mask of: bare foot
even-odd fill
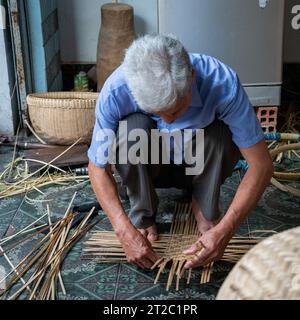
[[[155,224],[153,224],[153,225],[145,229],[138,229],[141,234],[151,242],[158,240],[158,237],[157,228]]]
[[[197,222],[198,229],[200,233],[201,234],[202,234],[211,229],[216,225],[218,224],[221,219],[221,218],[217,220],[213,221],[210,221],[205,218],[196,200],[194,199],[193,198],[192,205],[192,210],[194,215]]]

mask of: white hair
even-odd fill
[[[158,35],[147,35],[136,39],[126,51],[125,57],[123,63],[123,69],[126,82],[135,100],[141,109],[149,113],[161,111],[169,108],[175,105],[178,98],[186,95],[191,88],[192,78],[192,69],[189,57],[187,52],[183,46],[178,40],[168,36]]]

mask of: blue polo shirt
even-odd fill
[[[157,129],[166,129],[170,131],[181,129],[202,129],[211,124],[214,120],[219,119],[229,126],[232,133],[233,142],[240,148],[249,148],[265,138],[257,117],[246,93],[240,82],[236,73],[229,67],[215,58],[202,54],[189,54],[191,63],[196,72],[196,77],[192,85],[192,100],[187,112],[171,124],[168,124],[159,117],[154,115],[150,115],[157,123]],[[97,152],[103,143],[99,137],[99,131],[106,129],[110,129],[116,132],[120,121],[126,116],[132,113],[139,112],[143,112],[135,101],[125,81],[121,65],[118,69],[115,70],[105,83],[98,98],[96,106],[96,118],[91,145],[88,151],[88,156],[91,162],[98,167],[105,168],[107,165],[105,158],[101,159],[101,152]]]

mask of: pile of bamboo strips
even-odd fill
[[[15,244],[12,248],[4,250],[1,246],[13,237],[1,241],[0,249],[2,254],[10,265],[12,269],[0,282],[4,282],[10,275],[11,278],[4,291],[0,292],[0,296],[8,293],[19,281],[23,282],[21,288],[11,295],[7,300],[17,299],[23,293],[27,293],[26,297],[30,300],[55,300],[57,295],[58,282],[63,293],[66,294],[65,288],[60,271],[61,264],[69,251],[98,221],[94,223],[90,223],[90,218],[93,213],[94,208],[86,215],[71,234],[71,230],[78,214],[71,212],[71,207],[77,193],[75,193],[67,209],[63,218],[54,223],[51,222],[49,207],[47,212],[49,225],[30,236],[32,237],[46,229],[48,232],[34,247],[16,267],[11,262],[8,257],[7,253],[21,243]],[[25,282],[24,278],[26,274],[30,274]],[[25,238],[20,242],[24,242],[29,238]],[[17,233],[13,238],[21,234]],[[26,232],[23,229],[21,233]]]
[[[65,154],[77,144],[80,140],[80,139],[48,163],[33,159],[14,158],[15,153],[12,160],[0,175],[0,199],[1,199],[21,194],[35,190],[42,194],[44,193],[39,188],[51,185],[63,185],[71,182],[80,183],[88,180],[88,176],[77,176],[53,165],[55,161]],[[43,165],[41,168],[30,174],[28,171],[28,161],[34,162],[38,162]],[[48,171],[53,168],[56,172],[52,174]]]
[[[300,147],[300,143],[295,143],[299,141],[299,130],[300,112],[291,112],[289,108],[285,116],[285,121],[282,127],[280,128],[278,136],[270,143],[268,147],[270,150],[270,152],[274,162],[280,163],[284,159],[284,153],[286,153],[288,159],[300,159],[300,156],[298,151]],[[289,193],[295,196],[300,197],[300,190],[298,189],[282,183],[280,181],[300,181],[300,173],[295,172],[291,171],[290,172],[284,171],[286,172],[275,172],[271,181],[272,185],[281,191]]]
[[[275,172],[275,173],[272,179],[271,178],[271,183],[277,188],[282,191],[287,192],[295,196],[300,197],[300,190],[296,188],[286,185],[283,184],[278,181],[278,179],[285,180],[296,180],[300,179],[300,174],[298,173],[286,173],[282,172],[282,173]],[[292,144],[287,144],[280,146],[277,148],[270,151],[270,153],[273,160],[276,156],[285,153],[283,152],[299,150],[300,148],[300,143],[294,143]]]
[[[153,248],[161,258],[153,265],[152,269],[159,268],[154,282],[158,283],[160,276],[168,266],[170,266],[166,289],[169,290],[176,276],[176,290],[179,290],[180,281],[187,272],[186,283],[189,284],[192,276],[192,269],[186,270],[184,268],[185,263],[193,258],[195,255],[186,255],[182,253],[199,239],[199,234],[196,221],[192,213],[191,204],[176,204],[175,213],[169,234],[163,234],[159,235],[159,239],[153,243]],[[126,263],[127,259],[121,244],[116,236],[114,232],[94,232],[90,239],[86,240],[84,244],[84,252],[83,259],[93,259],[99,263]],[[229,243],[221,260],[233,263],[235,263],[256,244],[264,238],[258,237],[234,237]],[[210,281],[211,274],[213,267],[212,263],[202,268],[200,283],[202,284]]]

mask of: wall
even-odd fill
[[[0,134],[13,135],[15,131],[17,118],[17,111],[16,90],[14,90],[14,85],[15,83],[13,69],[13,63],[11,49],[11,44],[9,34],[8,23],[8,19],[6,19],[6,23],[0,29],[0,92]],[[4,5],[4,1],[0,1],[0,5]]]
[[[107,0],[90,0],[86,1],[78,0],[58,0],[58,10],[60,34],[61,54],[62,63],[96,63],[96,54],[99,30],[101,22],[100,9],[103,4],[111,2]],[[158,28],[157,23],[157,0],[128,0],[126,1],[119,1],[133,6],[135,13],[135,29],[137,34],[152,33],[157,32]]]
[[[284,62],[287,63],[300,63],[300,30],[295,30],[293,29],[291,24],[292,18],[293,16],[291,12],[293,7],[296,5],[300,5],[300,0],[286,0],[285,17],[285,29],[284,52]]]
[[[109,2],[108,0],[90,0],[86,1],[78,0],[58,0],[58,7],[60,31],[61,57],[63,63],[95,63],[96,59],[96,52],[100,23],[100,9],[103,4]],[[136,32],[140,34],[157,32],[158,28],[157,17],[157,4],[158,0],[129,0],[125,1],[120,1],[134,6],[135,12],[135,22]],[[300,0],[286,0],[285,27],[284,62],[289,63],[296,62],[300,63],[300,30],[296,31],[291,28],[291,9],[295,4],[300,4]]]
[[[26,0],[27,30],[31,55],[32,81],[32,88],[34,92],[56,91],[61,89],[62,85],[60,65],[60,46],[58,26],[58,19],[57,6],[58,0]]]

